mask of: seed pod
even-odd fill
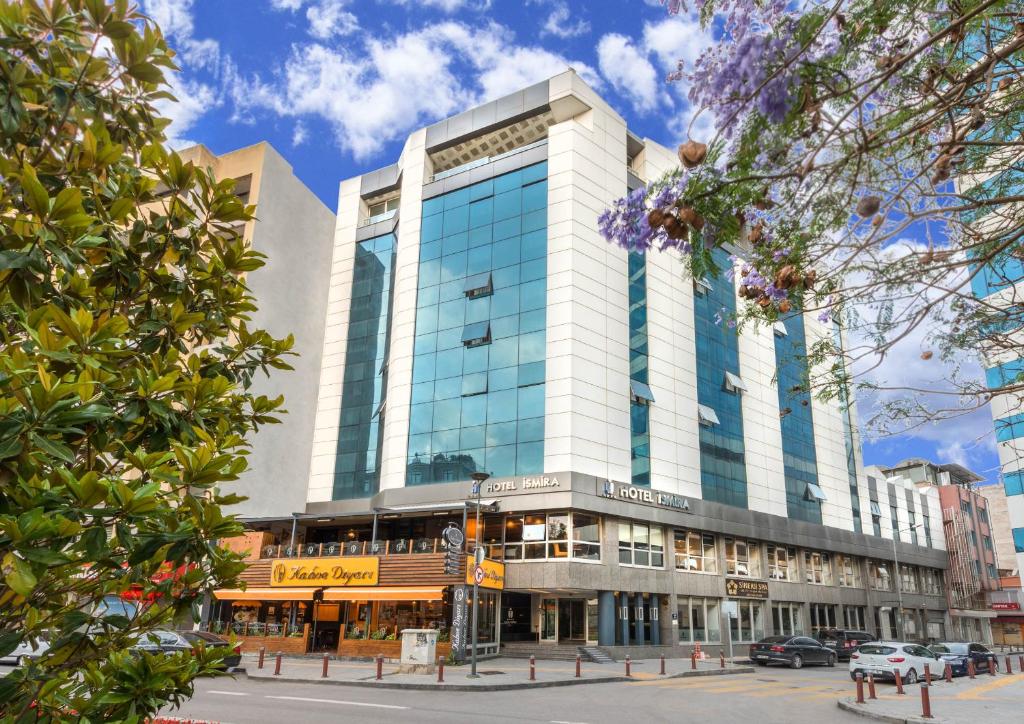
[[[679,208],[678,214],[679,220],[692,227],[697,231],[702,230],[705,222],[704,217],[689,206],[683,206]]]
[[[788,407],[781,409],[778,417],[782,418],[792,413],[792,408]]]
[[[688,234],[688,227],[680,222],[674,215],[666,215],[663,225],[666,232],[669,237],[676,240],[683,240],[687,238]]]
[[[747,298],[749,292],[749,288],[745,285],[741,285],[738,290],[738,294],[740,298]]]
[[[872,224],[875,228],[881,226],[884,221],[884,217],[880,215],[876,215],[872,220]]]
[[[791,302],[787,299],[782,299],[779,304],[779,311],[784,314],[790,312],[792,307]]]
[[[921,355],[921,359],[925,360],[929,360],[933,357],[933,352],[929,350],[925,350]]]
[[[858,202],[856,208],[856,213],[863,218],[872,216],[879,211],[881,198],[873,195],[861,197]]]
[[[763,238],[764,230],[763,222],[758,222],[748,233],[748,238],[751,243],[755,245],[759,244]]]
[[[692,169],[698,166],[705,160],[707,153],[707,144],[689,140],[678,147],[678,155],[684,167]]]
[[[767,296],[761,296],[756,302],[763,308],[768,308],[771,304],[771,299]]]
[[[664,223],[667,215],[662,209],[655,209],[648,213],[648,222],[652,229],[661,227]]]
[[[817,274],[815,270],[810,270],[805,274],[804,281],[804,287],[807,289],[813,289],[814,285],[816,281]]]
[[[798,278],[797,272],[795,266],[788,264],[777,271],[775,278],[775,284],[777,288],[787,289],[791,288],[797,282]]]

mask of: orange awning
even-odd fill
[[[249,588],[244,591],[240,589],[216,589],[213,593],[215,598],[219,600],[272,601],[307,601],[312,600],[318,588]]]
[[[345,587],[328,588],[324,590],[323,601],[440,601],[443,597],[444,586],[419,586],[417,587]]]

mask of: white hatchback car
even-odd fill
[[[861,644],[851,655],[849,666],[851,678],[855,680],[857,673],[862,673],[866,679],[868,674],[873,674],[876,680],[895,680],[895,671],[899,671],[903,683],[913,684],[924,677],[924,666],[927,664],[933,677],[939,677],[943,674],[944,663],[939,656],[924,646],[903,642],[878,641]]]

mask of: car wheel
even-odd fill
[[[803,664],[803,660],[801,655],[795,654],[792,658],[790,662],[790,667],[794,669],[798,669],[802,668]]]
[[[834,667],[836,664],[836,658],[833,656],[829,656],[827,660],[826,665],[829,667]]]
[[[852,671],[850,673],[851,680],[852,680],[856,681],[858,672]]]
[[[760,666],[764,667],[768,665],[768,662],[766,661],[756,661],[757,665]]]
[[[905,678],[905,682],[909,685],[915,685],[918,681],[918,676],[916,670],[912,668],[907,671]]]

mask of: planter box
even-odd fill
[[[339,643],[337,653],[339,657],[362,658],[374,658],[379,654],[386,658],[397,660],[401,657],[401,640],[343,639]],[[451,642],[438,642],[436,650],[438,656],[447,657],[451,649]]]
[[[302,636],[246,636],[236,635],[236,641],[241,644],[243,653],[257,653],[261,647],[265,647],[267,657],[272,656],[279,652],[290,655],[305,654],[307,650],[310,625],[305,623]]]

